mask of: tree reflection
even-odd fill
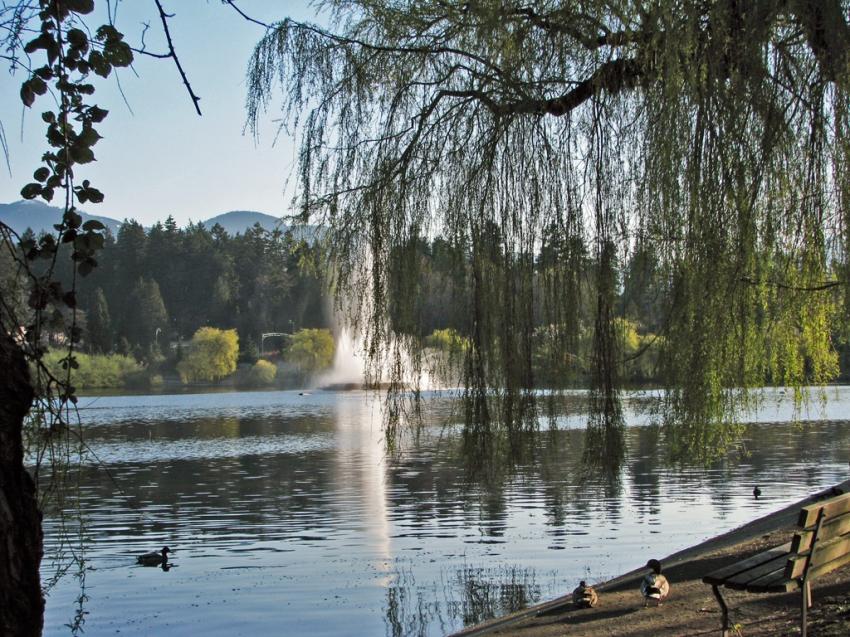
[[[442,635],[460,626],[468,626],[521,610],[539,602],[545,594],[552,594],[551,590],[544,590],[537,581],[535,569],[510,566],[494,568],[479,567],[466,564],[452,569],[441,568],[439,581],[442,585],[442,590],[427,590],[417,585],[411,569],[397,565],[393,584],[387,588],[385,614],[387,633],[393,637],[431,634],[437,626]]]

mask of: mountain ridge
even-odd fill
[[[53,225],[60,222],[63,210],[55,206],[51,206],[40,201],[30,200],[20,200],[12,203],[0,203],[0,221],[6,224],[15,232],[20,235],[29,227],[37,234],[54,231]],[[209,230],[218,222],[230,235],[243,233],[258,223],[266,230],[271,231],[277,228],[286,229],[280,218],[259,211],[243,210],[233,210],[216,215],[200,222]],[[113,235],[117,235],[118,229],[127,219],[121,220],[101,215],[94,215],[79,208],[78,211],[85,221],[92,219],[99,221],[105,225]]]

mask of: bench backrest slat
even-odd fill
[[[811,567],[808,574],[808,579],[815,579],[847,564],[850,564],[850,553],[847,553],[825,564],[819,566]]]
[[[802,507],[798,522],[798,526],[804,529],[815,526],[819,512],[822,508],[825,514],[825,518],[828,519],[850,512],[850,493],[846,493],[808,506]]]
[[[703,578],[703,582],[711,584],[722,584],[728,579],[744,571],[761,565],[772,560],[786,558],[791,546],[790,542],[782,545],[727,566],[716,570]]]
[[[818,567],[824,567],[846,555],[850,554],[850,536],[845,536],[822,542],[819,540],[811,559],[809,577],[813,577],[813,568]],[[785,572],[785,577],[792,579],[803,577],[808,557],[808,552],[801,554],[795,555],[788,560]]]
[[[825,541],[850,533],[850,512],[849,512],[830,519],[826,519],[822,525],[819,535],[819,542]],[[796,553],[804,552],[809,550],[814,533],[813,530],[802,531],[797,533],[792,540],[791,552]]]

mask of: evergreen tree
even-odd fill
[[[157,282],[143,276],[135,284],[130,295],[129,308],[122,326],[122,331],[136,351],[141,351],[144,355],[159,348],[167,337],[168,321],[168,315]]]
[[[111,262],[112,272],[110,283],[105,289],[112,316],[117,326],[125,325],[129,321],[133,321],[136,308],[132,295],[139,280],[146,275],[146,265],[145,257],[147,237],[143,226],[135,220],[125,221],[119,229],[114,249],[115,257]],[[121,330],[126,334],[126,330]]]
[[[94,292],[87,318],[88,343],[90,352],[97,354],[105,354],[111,352],[113,340],[112,327],[107,301],[102,289],[98,287]]]

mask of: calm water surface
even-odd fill
[[[80,495],[86,551],[84,630],[89,635],[442,635],[472,623],[566,593],[581,579],[604,580],[736,526],[848,477],[850,390],[830,388],[828,405],[803,413],[804,426],[789,423],[792,410],[779,393],[771,394],[746,430],[745,451],[711,467],[674,467],[663,462],[656,429],[633,410],[629,412],[628,458],[618,480],[581,479],[582,414],[562,415],[534,456],[507,475],[471,483],[458,450],[458,427],[450,425],[455,402],[445,397],[429,400],[427,431],[398,458],[384,455],[378,404],[366,393],[275,392],[82,398],[85,438],[101,463],[83,467]],[[69,574],[50,590],[46,613],[45,635],[69,635],[81,590],[79,579]],[[166,545],[176,550],[170,571],[136,566],[134,555]],[[56,551],[59,520],[45,519],[47,552]],[[757,502],[750,493],[757,483],[765,494]],[[43,574],[51,574],[50,559],[45,559]]]

